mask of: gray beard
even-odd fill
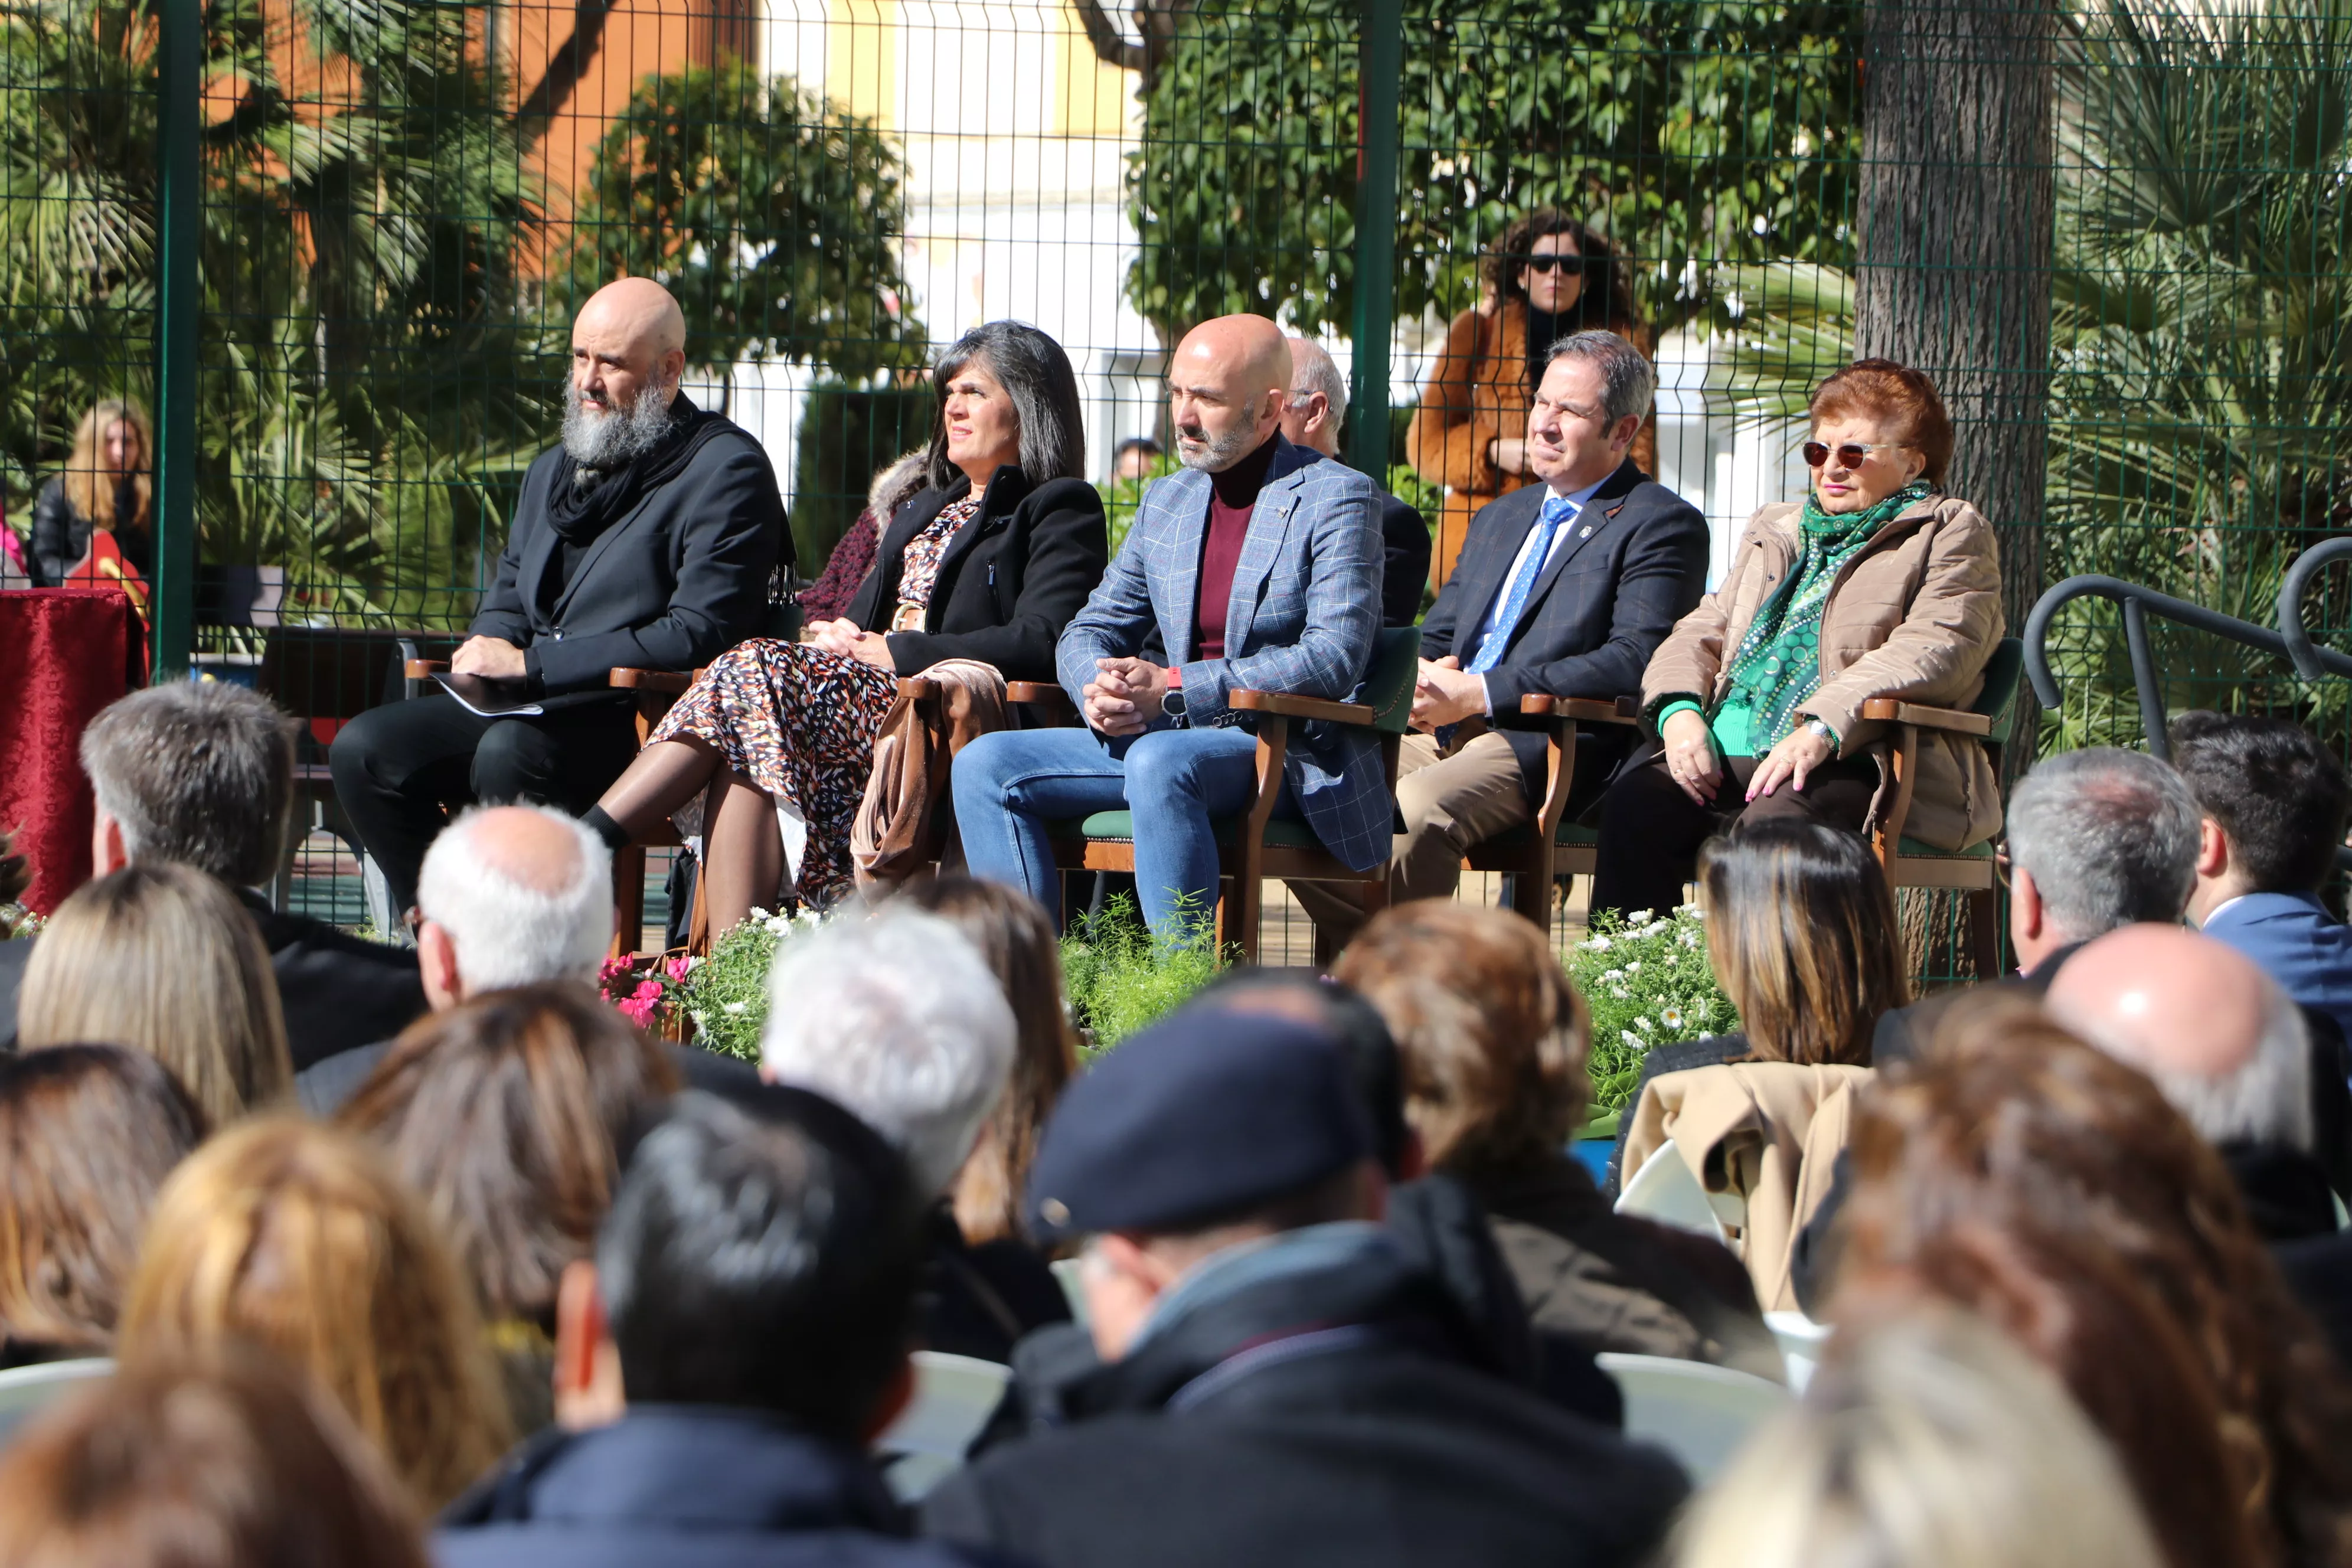
[[[586,407],[577,388],[567,379],[564,384],[564,413],[562,436],[566,451],[580,467],[603,471],[621,468],[654,447],[667,431],[670,409],[658,386],[650,384],[640,390],[632,405],[611,414],[596,414]]]
[[[1180,443],[1178,449],[1179,460],[1182,467],[1213,473],[1225,470],[1255,448],[1254,401],[1244,421],[1224,436],[1210,439],[1207,451],[1194,457]]]

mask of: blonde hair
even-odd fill
[[[293,1076],[276,983],[268,954],[249,915],[228,888],[201,872],[172,862],[133,864],[84,885],[61,904],[28,958],[18,1013],[21,1048],[82,1043],[113,1044],[151,1055],[174,1072],[215,1127],[290,1095]]]
[[[440,1508],[497,1462],[510,1436],[507,1408],[473,1298],[419,1202],[398,1183],[379,1155],[356,1136],[287,1115],[252,1121],[218,1136],[186,1161],[161,1192],[130,1291],[119,1340],[123,1355],[197,1352],[230,1341],[259,1345],[297,1365],[378,1446],[425,1510]]]
[[[65,495],[76,511],[100,527],[148,529],[151,525],[152,497],[152,464],[154,451],[152,428],[144,410],[128,400],[109,398],[94,403],[79,424],[61,479]],[[127,521],[115,516],[115,488],[103,468],[100,453],[107,432],[116,422],[131,425],[140,445],[140,467],[131,479],[138,511]]]
[[[1991,1329],[1957,1311],[1919,1307],[1905,1317],[1843,1334],[1802,1405],[1757,1435],[1717,1483],[1697,1500],[1676,1534],[1675,1568],[2161,1568],[2163,1560],[2114,1454],[2053,1377]]]

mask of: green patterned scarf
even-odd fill
[[[1919,479],[1860,513],[1828,513],[1820,509],[1816,496],[1808,491],[1801,524],[1802,552],[1799,561],[1759,612],[1729,661],[1730,685],[1726,705],[1745,703],[1751,711],[1749,732],[1755,755],[1761,756],[1793,727],[1796,708],[1812,695],[1820,684],[1820,629],[1830,593],[1843,565],[1862,551],[1881,527],[1911,505],[1936,493],[1935,487]]]

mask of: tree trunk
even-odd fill
[[[1971,500],[2000,530],[2008,626],[2016,634],[2041,589],[2053,206],[2053,12],[2049,0],[1873,0],[1866,19],[1863,168],[1857,200],[1856,346],[1858,354],[1885,356],[1927,372],[1939,387],[1958,428],[1948,491]]]

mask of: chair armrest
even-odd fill
[[[693,677],[680,672],[620,667],[609,669],[608,683],[610,688],[680,696],[690,688]]]
[[[447,673],[450,668],[450,660],[416,658],[406,659],[404,663],[404,678],[408,680],[423,680],[436,673]]]
[[[1067,706],[1067,693],[1056,683],[1016,680],[1007,682],[1006,690],[1008,702],[1024,705],[1052,704],[1058,702]]]
[[[1867,721],[1894,722],[1980,737],[1990,734],[1992,721],[1989,716],[1973,712],[1912,704],[1896,699],[1869,699],[1862,709],[1862,717]]]
[[[1357,725],[1370,725],[1377,715],[1374,708],[1366,704],[1339,702],[1294,694],[1240,689],[1230,691],[1227,703],[1233,708],[1310,721],[1321,721]]]
[[[1581,722],[1633,725],[1638,723],[1638,714],[1625,711],[1625,699],[1608,700],[1552,697],[1545,694],[1528,694],[1520,700],[1520,711],[1525,716],[1568,719]]]
[[[917,677],[900,678],[897,688],[898,695],[913,700],[919,700],[935,697],[940,693],[940,686],[938,681]]]

